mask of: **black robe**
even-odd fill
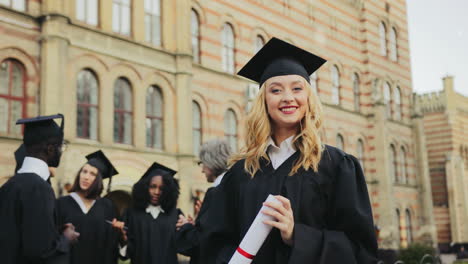
[[[160,213],[155,220],[152,215],[142,210],[131,208],[124,215],[123,220],[128,228],[127,235],[128,239],[127,244],[127,252],[126,257],[130,258],[132,264],[177,264],[177,250],[175,240],[175,233],[178,217],[181,212],[179,209],[175,208],[168,212]]]
[[[209,211],[210,219],[205,228],[205,236],[209,237],[208,243],[201,245],[201,263],[227,263],[250,226],[267,196],[281,194],[290,200],[295,221],[292,246],[286,245],[282,240],[278,229],[274,228],[253,260],[254,264],[282,264],[289,263],[300,264],[304,263],[325,264],[363,264],[376,263],[377,245],[373,222],[371,207],[364,175],[357,159],[334,147],[326,146],[319,164],[318,172],[300,170],[292,176],[287,177],[300,153],[295,153],[275,170],[267,160],[261,160],[261,171],[257,172],[253,178],[244,170],[244,161],[239,161],[226,173],[220,186],[217,187]]]
[[[53,260],[63,256],[63,254],[69,251],[70,243],[64,236],[59,234],[56,223],[55,200],[55,195],[49,183],[42,179],[39,175],[32,173],[19,173],[14,176],[0,188],[0,263],[5,264],[48,263],[53,263]]]
[[[112,221],[113,218],[117,218],[117,214],[116,209],[111,201],[106,198],[97,199],[86,215],[81,209],[78,203],[70,196],[65,196],[57,199],[57,211],[58,221],[60,225],[71,223],[75,226],[75,230],[80,233],[77,243],[72,245],[69,255],[69,263],[74,264],[112,264],[117,262],[118,254],[118,243],[119,233],[111,228],[113,227],[104,220]]]
[[[211,200],[215,189],[215,187],[210,187],[207,191],[203,202],[197,217],[195,221],[195,225],[190,224],[186,224],[182,226],[180,230],[176,232],[176,242],[180,253],[190,257],[190,264],[204,264],[200,261],[199,250],[200,252],[199,245],[201,240],[204,240],[203,233],[203,227],[208,220],[207,217],[209,216],[206,213],[210,207]]]

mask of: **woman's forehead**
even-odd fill
[[[302,76],[298,75],[283,75],[279,76],[275,76],[270,78],[265,82],[268,87],[268,85],[277,84],[286,84],[299,82],[302,83],[304,82],[304,78]]]

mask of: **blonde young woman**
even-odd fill
[[[247,120],[245,149],[234,159],[233,164],[214,194],[213,202],[208,212],[210,221],[205,223],[201,251],[202,263],[227,263],[236,250],[256,264],[311,263],[318,264],[359,264],[376,263],[377,244],[373,228],[373,219],[366,184],[362,170],[356,158],[334,147],[322,144],[319,134],[322,122],[321,104],[309,85],[309,76],[323,64],[324,60],[308,52],[273,37],[246,65],[238,74],[260,83],[260,90]],[[261,212],[274,217],[275,221],[265,221],[274,228],[255,257],[237,247],[269,194],[275,195],[282,205],[266,203],[269,209]]]

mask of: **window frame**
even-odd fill
[[[162,46],[162,16],[161,7],[162,9],[161,0],[144,0],[144,14],[145,36],[145,41],[155,46]],[[156,26],[157,27],[159,26],[158,33],[159,31],[159,36],[154,35]],[[147,1],[148,1],[151,10],[147,10]],[[155,12],[155,5],[157,5],[159,13]],[[147,22],[147,17],[151,18],[149,24]],[[158,21],[158,25],[155,25],[154,21]],[[148,29],[150,33],[150,36],[148,36]]]
[[[201,25],[200,21],[200,17],[198,13],[195,9],[191,8],[191,21],[190,25],[191,29],[191,44],[192,50],[193,62],[201,64],[201,53],[200,44],[201,40],[200,35],[201,37],[200,30],[200,25]],[[196,27],[193,27],[195,23]]]
[[[124,144],[131,145],[133,144],[133,132],[134,116],[133,109],[134,105],[133,100],[133,90],[131,82],[127,78],[123,77],[118,77],[114,83],[114,113],[114,135],[113,137],[114,143]],[[130,111],[123,108],[118,108],[115,106],[116,86],[118,80],[123,80],[128,84],[130,100],[131,104],[130,107]],[[125,142],[125,129],[123,128],[125,125],[125,114],[129,114],[131,119],[130,140],[129,142]],[[119,125],[118,140],[115,139],[115,128],[116,124],[115,120],[116,114],[118,117]],[[120,97],[120,102],[124,102],[125,93],[121,90],[119,95]]]
[[[353,96],[354,101],[354,105],[355,111],[359,112],[360,110],[360,78],[358,74],[359,73],[354,72],[352,76],[353,88],[353,92],[354,98]]]
[[[146,147],[154,149],[164,150],[164,99],[163,95],[162,90],[158,85],[152,85],[147,88],[146,101],[150,95],[149,93],[151,89],[157,93],[157,95],[151,95],[151,105],[156,106],[155,97],[158,96],[161,103],[160,107],[160,111],[161,115],[160,116],[154,115],[148,112],[147,103],[145,105],[145,119],[147,123],[149,119],[151,123],[151,133],[150,137],[152,142],[147,142],[148,133],[146,136]],[[153,124],[154,119],[161,123],[161,139],[160,146],[154,141],[156,133],[155,128]],[[148,127],[146,127],[146,133],[147,133]],[[155,112],[153,107],[152,112]]]
[[[234,74],[235,70],[235,34],[233,25],[227,22],[223,24],[223,27],[221,33],[221,38],[222,50],[221,52],[222,70],[227,73]]]
[[[133,0],[112,0],[112,28],[113,32],[121,35],[130,37],[132,34],[132,8]],[[123,7],[128,7],[129,16],[128,23],[129,23],[128,28],[128,33],[124,32],[123,31],[123,21],[122,16],[124,8]],[[119,10],[118,19],[118,29],[117,31],[114,27],[114,20],[116,16],[114,12],[115,6],[118,6],[118,12]],[[129,1],[128,5],[123,1]]]
[[[341,84],[340,83],[340,71],[337,65],[333,65],[331,71],[332,91],[331,97],[332,96],[331,100],[333,105],[337,105],[338,107],[341,103],[340,88]]]
[[[203,141],[203,136],[202,131],[203,127],[202,112],[200,105],[197,101],[193,100],[192,103],[192,132],[193,148],[193,152],[195,156],[198,156],[201,145]],[[198,127],[196,126],[194,118],[195,116],[195,108],[198,109],[198,121],[199,119]],[[198,133],[199,137],[199,142],[195,142],[195,134]]]
[[[226,110],[224,117],[224,136],[227,140],[227,141],[230,145],[233,151],[237,151],[238,147],[238,119],[235,111],[231,108],[230,108]],[[231,115],[234,119],[235,128],[227,127],[226,124],[230,125],[231,122],[229,122],[228,117],[229,114],[233,114]],[[232,145],[232,139],[235,143],[235,145]],[[234,134],[231,134],[231,130],[233,130]]]
[[[100,9],[99,0],[75,0],[75,18],[81,22],[94,26],[99,26],[99,11]],[[96,6],[95,15],[96,15],[95,19],[96,21],[94,24],[91,20],[88,6],[90,5],[90,1],[94,1]],[[80,18],[78,14],[79,6],[80,4],[84,5],[83,10],[83,14],[84,18],[82,19]]]
[[[76,89],[77,95],[77,126],[76,131],[78,139],[79,138],[94,140],[98,140],[99,126],[99,96],[100,98],[99,89],[99,82],[97,76],[95,72],[88,68],[85,68],[78,72],[76,84],[77,85]],[[94,79],[96,83],[96,98],[97,96],[96,105],[89,102],[85,103],[79,101],[78,92],[79,88],[80,74],[90,73]],[[97,124],[95,134],[96,132],[96,138],[91,138],[91,133],[89,128],[90,126],[90,108],[95,108],[97,114],[96,117],[97,118],[96,123]],[[82,129],[87,136],[80,136],[78,124],[78,112],[80,108],[85,108],[85,118],[82,122],[86,125]],[[88,98],[91,98],[92,94],[91,90],[89,89],[85,92],[88,92]]]
[[[385,23],[382,20],[379,24],[379,35],[380,49],[379,54],[382,56],[387,57],[388,53],[387,40],[387,31]]]

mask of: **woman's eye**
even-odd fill
[[[274,93],[279,93],[280,91],[280,89],[272,89],[271,92]]]
[[[293,90],[298,91],[302,90],[304,88],[300,87],[296,87],[294,88],[293,89]]]

